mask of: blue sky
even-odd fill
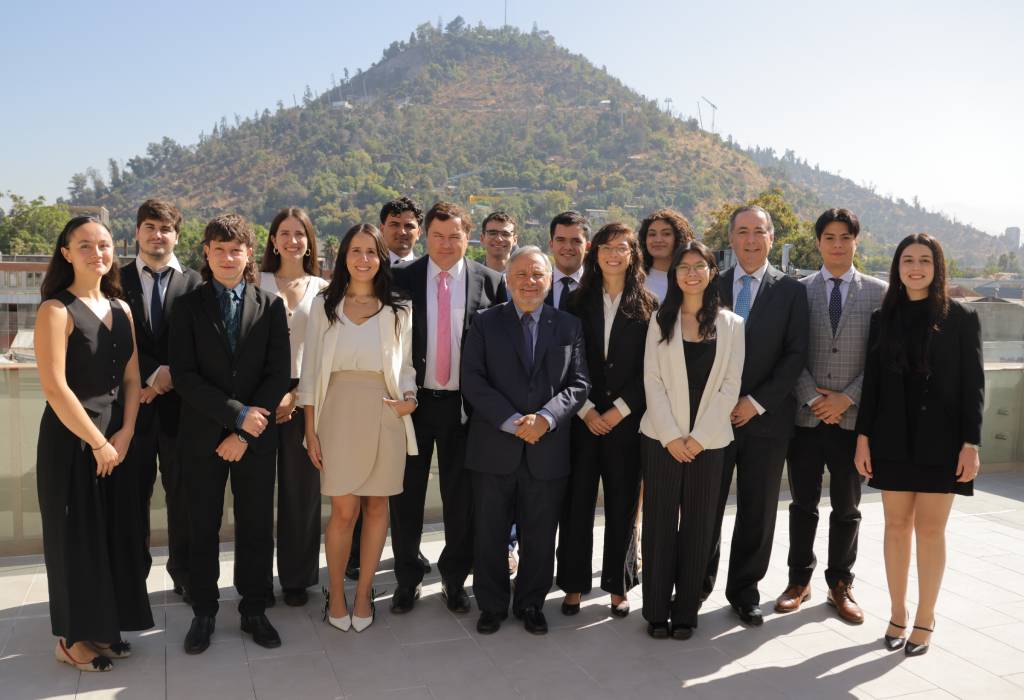
[[[672,98],[675,111],[691,116],[702,94],[718,105],[716,128],[742,143],[793,149],[807,161],[905,199],[918,196],[923,204],[995,233],[1024,221],[1024,3],[1014,0],[860,1],[856,3],[651,0],[609,2],[509,0],[509,22],[527,31],[535,21],[569,49],[584,55],[650,98]],[[222,116],[247,115],[301,95],[307,83],[319,92],[346,68],[368,67],[393,40],[406,38],[418,23],[462,15],[469,23],[502,24],[505,0],[364,3],[297,0],[287,3],[185,0],[147,3],[106,0],[59,2],[14,0],[0,16],[0,190],[53,198],[64,193],[71,174],[93,165],[105,173],[107,157],[124,160],[166,135],[188,144]]]

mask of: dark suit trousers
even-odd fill
[[[768,437],[753,435],[741,428],[735,431],[736,438],[725,450],[715,527],[715,535],[703,589],[706,596],[713,588],[719,566],[721,543],[721,528],[734,468],[736,475],[736,517],[731,546],[726,592],[727,599],[734,605],[759,605],[760,597],[757,586],[767,571],[770,559],[777,514],[782,472],[790,437]]]
[[[138,501],[142,510],[142,518],[146,546],[144,575],[148,577],[153,561],[149,550],[151,501],[156,478],[158,460],[161,481],[165,494],[167,517],[167,533],[169,554],[166,567],[174,584],[188,589],[189,545],[189,519],[188,498],[184,491],[184,485],[178,457],[177,436],[169,434],[161,429],[160,415],[155,410],[148,427],[134,434],[126,460],[138,473],[139,494]]]
[[[412,415],[419,454],[407,456],[402,493],[390,498],[391,531],[397,583],[402,588],[412,588],[421,583],[424,573],[418,557],[423,528],[425,500],[430,466],[435,445],[437,450],[445,536],[445,545],[438,562],[438,569],[444,581],[456,585],[463,585],[473,565],[472,494],[471,480],[465,468],[466,427],[461,423],[461,397],[456,391],[438,398],[422,388],[418,394],[419,405]]]
[[[702,451],[693,462],[680,464],[658,441],[643,436],[643,462],[644,498],[642,540],[644,570],[642,579],[643,615],[648,622],[668,622],[695,627],[700,603],[700,593],[711,547],[716,536],[715,527],[722,477],[724,449]]]
[[[275,453],[253,454],[247,451],[239,462],[229,463],[214,455],[207,457],[183,456],[185,482],[190,504],[190,587],[195,615],[215,615],[218,609],[219,535],[223,512],[225,485],[229,478],[233,497],[235,532],[235,556],[234,579],[237,590],[242,597],[238,610],[243,614],[260,614],[265,610],[266,582],[272,578],[273,556],[273,506],[275,467]]]
[[[601,589],[615,595],[624,595],[636,582],[636,561],[626,562],[636,513],[640,472],[640,435],[637,431],[636,421],[627,419],[606,436],[594,436],[580,418],[572,418],[572,467],[559,526],[557,584],[565,592],[590,593],[592,586],[592,568],[595,509],[599,480],[603,485],[605,521]]]
[[[531,606],[542,609],[546,595],[551,587],[554,570],[555,539],[568,477],[546,480],[537,479],[530,472],[524,457],[516,471],[506,475],[476,472],[472,475],[475,524],[475,558],[473,590],[480,610],[502,614],[508,611],[510,599],[510,581],[508,573],[507,546],[511,523],[516,522],[520,546],[520,558],[512,603],[513,611],[520,611]]]
[[[859,509],[862,480],[853,463],[856,444],[856,432],[821,423],[813,428],[797,427],[788,454],[788,476],[793,500],[789,508],[790,521],[789,582],[807,586],[817,562],[813,550],[824,469],[827,464],[830,475],[830,499],[832,508],[829,525],[828,562],[825,577],[829,587],[834,587],[841,581],[852,584],[854,577],[852,570],[856,557],[861,515]]]
[[[280,442],[277,460],[278,480],[277,537],[277,568],[282,589],[303,589],[315,585],[319,579],[319,556],[321,537],[321,511],[320,472],[313,466],[303,445],[305,421],[303,411],[297,410],[290,421],[279,425]]]

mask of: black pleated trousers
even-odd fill
[[[278,493],[277,524],[277,565],[279,580],[282,590],[300,590],[316,585],[319,579],[319,555],[321,539],[321,509],[320,472],[313,466],[303,445],[305,420],[303,412],[297,409],[291,420],[278,426],[280,439],[277,457]]]
[[[242,615],[263,613],[266,605],[266,582],[272,579],[273,555],[273,505],[275,470],[275,453],[252,454],[247,451],[239,462],[226,462],[216,455],[197,457],[183,456],[185,484],[190,503],[190,589],[195,615],[215,615],[218,609],[219,547],[219,534],[223,513],[225,486],[230,478],[235,526],[235,554],[234,581],[241,598],[238,609]]]
[[[423,528],[425,502],[430,466],[435,446],[437,451],[445,537],[445,545],[438,562],[438,569],[443,580],[449,585],[463,585],[473,566],[472,482],[465,465],[466,428],[461,419],[461,395],[457,392],[447,392],[442,397],[422,388],[418,393],[419,406],[412,415],[419,454],[407,456],[402,493],[390,497],[390,515],[395,574],[399,588],[412,588],[421,583],[424,572],[418,557]]]
[[[581,419],[574,417],[572,421],[572,469],[567,486],[559,528],[556,584],[565,592],[589,593],[592,588],[592,569],[595,511],[599,481],[603,484],[605,523],[600,589],[613,594],[624,595],[636,584],[636,560],[627,561],[638,499],[641,466],[638,421],[631,414],[606,436],[594,436]]]
[[[734,469],[736,474],[736,517],[731,545],[726,594],[730,603],[737,606],[756,605],[760,603],[758,584],[766,573],[769,565],[776,522],[782,474],[790,436],[756,436],[740,428],[735,430],[735,440],[724,449],[722,476],[711,552],[702,592],[705,597],[712,591],[718,571],[721,546],[721,529]]]
[[[680,463],[656,440],[642,436],[644,493],[643,524],[641,541],[643,564],[642,585],[644,618],[649,622],[667,622],[696,627],[702,584],[715,535],[716,511],[722,480],[724,449],[704,450],[690,463]]]
[[[856,470],[853,460],[856,446],[856,432],[820,422],[815,428],[798,427],[790,444],[787,462],[792,501],[789,510],[790,547],[788,560],[790,584],[808,585],[817,562],[813,547],[819,517],[818,512],[825,466],[830,472],[830,499],[832,509],[829,522],[828,561],[825,576],[828,587],[834,587],[840,582],[852,583],[854,578],[852,569],[856,560],[861,515],[859,509],[863,479]]]

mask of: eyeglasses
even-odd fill
[[[627,256],[630,252],[630,247],[627,245],[622,245],[600,244],[598,246],[598,250],[603,253],[608,255]]]
[[[689,275],[691,271],[700,274],[706,273],[710,269],[708,264],[704,262],[701,262],[694,265],[683,264],[679,264],[676,269],[678,274]]]
[[[498,237],[504,240],[510,240],[514,237],[515,233],[511,231],[501,230],[485,230],[483,234],[490,236]]]

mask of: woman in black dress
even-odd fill
[[[142,568],[134,564],[141,539],[140,523],[134,523],[124,514],[138,512],[137,504],[124,501],[137,496],[137,490],[119,483],[112,475],[123,459],[133,435],[141,388],[131,317],[127,305],[116,299],[120,292],[118,271],[111,234],[94,217],[75,217],[62,230],[41,288],[42,299],[35,327],[35,345],[41,385],[47,402],[40,425],[37,453],[37,480],[53,635],[59,637],[55,649],[56,659],[86,672],[111,670],[111,659],[130,655],[130,646],[121,639],[121,630],[144,630],[154,626]]]
[[[644,349],[648,322],[657,304],[654,296],[645,289],[641,250],[634,230],[620,223],[611,223],[599,229],[585,258],[580,286],[571,296],[568,310],[582,320],[592,387],[588,399],[572,423],[572,467],[559,528],[557,585],[566,593],[561,612],[570,616],[579,612],[581,595],[591,591],[595,507],[599,482],[603,484],[605,522],[601,588],[611,594],[611,613],[622,618],[630,613],[626,594],[637,582],[635,547],[630,547],[631,534],[636,517],[640,472],[638,427],[645,408],[643,381]]]
[[[886,648],[913,656],[926,653],[934,623],[934,611],[945,566],[945,528],[955,494],[973,495],[973,480],[981,467],[978,454],[982,420],[984,379],[979,320],[975,311],[947,297],[944,254],[938,242],[926,233],[908,235],[896,249],[890,272],[890,283],[881,308],[875,311],[871,320],[861,402],[856,428],[858,434],[855,465],[871,486],[882,490],[885,521],[884,553],[892,613],[885,637]],[[918,607],[909,639],[903,636],[909,621],[906,598],[912,539],[917,536]]]

